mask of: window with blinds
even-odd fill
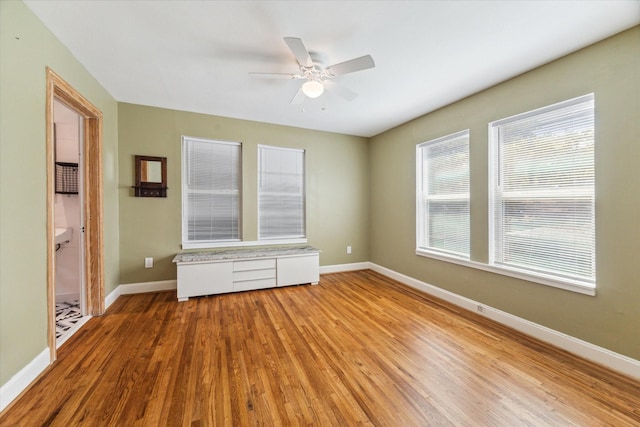
[[[304,150],[273,147],[267,146],[259,146],[258,151],[259,178],[258,201],[259,239],[292,239],[305,237],[305,189]]]
[[[182,138],[182,207],[183,218],[182,233],[183,247],[197,247],[202,244],[225,241],[240,241],[241,143],[226,142],[186,137]]]
[[[490,232],[491,240],[490,261],[493,265],[583,286],[595,287],[595,220],[594,197],[594,95],[590,94],[540,109],[490,123]]]
[[[470,212],[469,189],[469,130],[456,133],[417,145],[417,251],[435,252],[443,255],[469,259],[470,249]]]

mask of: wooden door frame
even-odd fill
[[[59,100],[77,113],[83,122],[83,155],[81,160],[83,173],[84,246],[85,269],[84,267],[85,306],[88,314],[95,316],[104,313],[104,266],[103,221],[102,160],[102,135],[103,117],[102,112],[47,66],[46,71],[46,161],[47,183],[47,289],[48,311],[48,340],[51,362],[56,359],[55,292],[55,195],[54,190],[55,180],[54,101]]]

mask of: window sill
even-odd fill
[[[464,266],[519,279],[531,282],[578,293],[586,295],[595,296],[596,292],[595,286],[590,286],[576,281],[564,280],[543,275],[537,275],[530,273],[493,265],[486,264],[474,261],[433,252],[422,249],[416,249],[416,255],[422,256]]]
[[[182,243],[182,249],[201,249],[224,248],[244,247],[277,245],[296,244],[307,244],[307,238],[300,238],[298,239],[284,239],[270,240],[248,241],[230,241],[212,242],[190,243]]]

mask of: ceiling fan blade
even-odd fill
[[[307,50],[300,38],[286,37],[285,36],[284,41],[286,42],[296,59],[299,64],[306,67],[310,67],[314,65]]]
[[[249,75],[260,78],[267,78],[288,79],[292,79],[303,78],[303,76],[289,73],[264,73],[250,72]]]
[[[330,80],[326,80],[324,83],[325,88],[327,91],[339,96],[344,99],[348,101],[352,101],[357,98],[358,94]]]
[[[304,100],[305,96],[303,92],[302,87],[300,87],[293,98],[291,99],[290,104],[297,105],[302,104]]]
[[[367,69],[374,68],[375,64],[373,59],[370,55],[366,55],[361,57],[350,60],[334,65],[327,67],[326,71],[334,76],[350,73]]]

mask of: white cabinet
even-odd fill
[[[317,284],[319,280],[319,254],[277,258],[277,286],[285,286],[303,283],[313,283]]]
[[[177,265],[177,292],[179,301],[186,301],[189,297],[285,286],[310,283],[316,285],[319,281],[319,250],[308,247],[296,248],[224,251],[214,251],[178,254],[173,260]]]
[[[233,263],[223,262],[221,263],[201,263],[178,266],[177,283],[177,294],[179,302],[186,300],[191,296],[225,293],[234,291],[233,286]]]

